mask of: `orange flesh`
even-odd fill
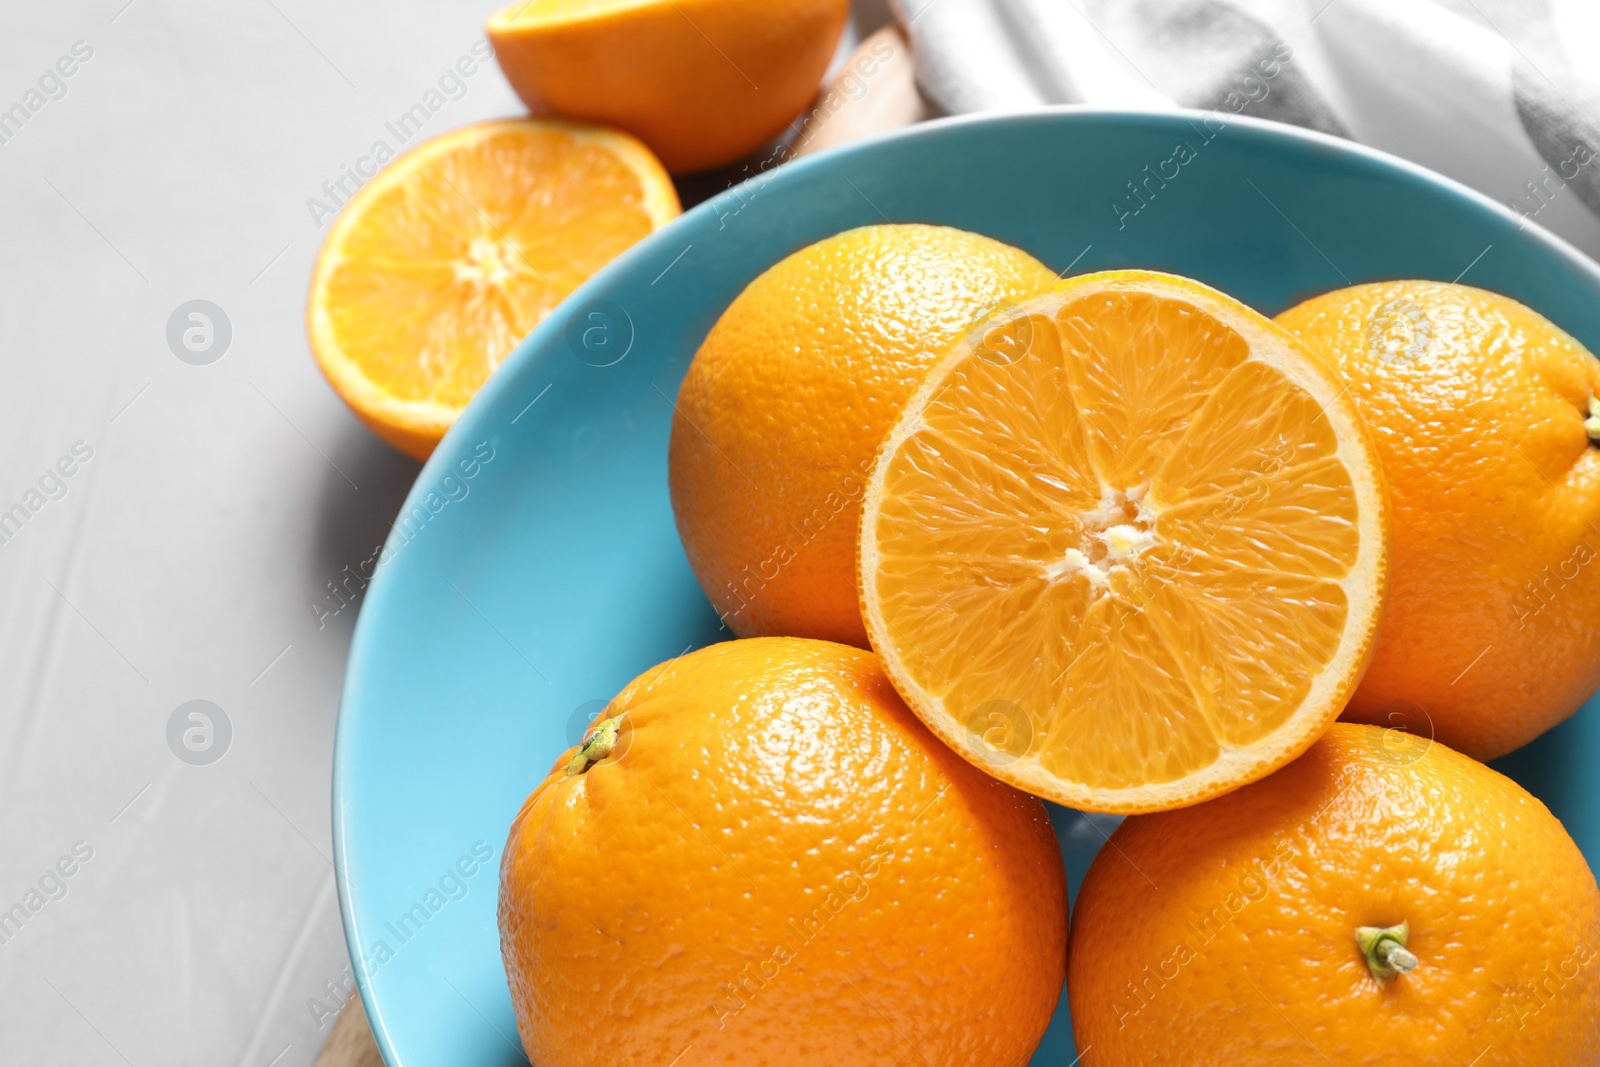
[[[339,349],[371,381],[399,400],[431,400],[449,407],[462,408],[520,339],[584,280],[654,228],[643,184],[633,169],[602,144],[555,130],[519,128],[461,140],[394,184],[376,191],[376,200],[365,206],[363,224],[350,230],[327,280],[325,304]]]
[[[648,0],[528,0],[524,3],[513,5],[504,9],[494,17],[509,24],[600,15],[616,9],[641,6]]]
[[[1252,357],[1250,341],[1220,319],[1170,294],[1116,290],[1033,298],[1021,313],[976,329],[883,471],[881,505],[866,537],[878,547],[873,595],[909,680],[940,706],[949,725],[1026,767],[1089,790],[1136,788],[1180,779],[1268,736],[1293,717],[1342,646],[1349,604],[1345,583],[1360,555],[1359,497],[1324,406],[1275,365]]]

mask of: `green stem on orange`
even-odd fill
[[[585,739],[566,767],[565,777],[571,777],[584,773],[594,764],[608,756],[616,746],[623,717],[621,715],[601,720],[589,737]]]
[[[1406,946],[1409,935],[1409,924],[1402,921],[1400,925],[1382,928],[1376,927],[1359,927],[1355,933],[1356,941],[1375,980],[1383,987],[1398,977],[1415,969],[1419,964],[1419,960]]]
[[[1600,398],[1591,392],[1588,399],[1588,415],[1584,421],[1584,426],[1590,440],[1600,445]]]

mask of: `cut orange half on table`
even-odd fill
[[[772,141],[813,103],[851,12],[851,0],[516,0],[489,17],[485,29],[503,75],[534,115],[556,114],[628,130],[655,151],[672,173],[689,173],[734,163]],[[881,59],[857,72],[868,78]]]
[[[669,175],[646,147],[626,133],[554,120],[516,119],[479,123],[436,137],[392,161],[351,198],[329,232],[313,272],[307,312],[311,350],[335,389],[377,436],[416,458],[426,458],[477,390],[520,340],[571,292],[618,254],[681,212]]]
[[[863,612],[870,638],[900,693],[932,729],[971,761],[1024,790],[1080,809],[1132,813],[1193,804],[1264,776],[1304,751],[1337,718],[1373,651],[1386,584],[1387,518],[1379,462],[1349,399],[1292,336],[1246,306],[1197,282],[1152,272],[1122,271],[1074,278],[989,316],[935,366],[882,446],[865,499],[860,551]]]

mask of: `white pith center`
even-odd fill
[[[1046,576],[1053,581],[1080,574],[1097,590],[1109,590],[1112,574],[1129,569],[1158,539],[1154,526],[1156,512],[1147,499],[1148,485],[1139,485],[1127,490],[1105,489],[1098,506],[1081,514],[1082,534],[1079,545],[1066,550],[1061,559],[1045,567]]]
[[[503,286],[513,274],[513,259],[518,254],[512,243],[480,236],[472,240],[465,258],[455,262],[455,273],[457,281],[466,281],[482,286]]]

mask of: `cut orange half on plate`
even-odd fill
[[[516,119],[479,123],[436,137],[392,161],[351,198],[329,232],[314,269],[308,303],[308,331],[313,354],[335,389],[378,436],[419,459],[429,453],[478,389],[518,342],[575,288],[625,249],[681,213],[678,198],[668,175],[648,149],[626,133],[554,120]]]
[[[1066,280],[979,323],[931,371],[882,446],[865,499],[860,551],[863,613],[871,641],[906,701],[943,740],[1004,781],[1074,808],[1129,813],[1189,805],[1262,777],[1302,752],[1337,718],[1373,651],[1386,584],[1387,513],[1376,453],[1342,389],[1287,332],[1238,302],[1194,281],[1151,272],[1120,271]]]

